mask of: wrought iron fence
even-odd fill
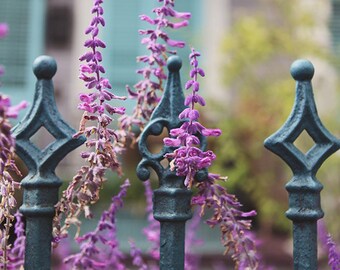
[[[55,174],[55,168],[65,155],[83,143],[85,139],[82,137],[75,139],[71,136],[76,132],[62,120],[57,110],[54,98],[52,79],[57,69],[55,60],[47,56],[40,56],[34,62],[33,69],[37,79],[35,98],[32,107],[25,117],[13,130],[17,144],[17,153],[27,166],[30,173],[20,182],[24,191],[23,204],[20,209],[26,219],[26,243],[25,270],[51,269],[52,220],[54,215],[54,206],[58,199],[58,190],[62,182]],[[317,230],[316,223],[323,215],[320,203],[320,192],[323,186],[315,177],[320,166],[329,156],[340,148],[340,141],[328,132],[319,119],[314,100],[311,82],[314,72],[314,66],[307,60],[298,60],[291,66],[291,73],[296,82],[296,100],[291,114],[286,123],[274,134],[265,141],[265,146],[284,160],[293,171],[293,178],[286,186],[289,196],[289,209],[286,213],[287,217],[293,221],[294,254],[294,269],[305,270],[317,269]],[[163,98],[153,114],[150,122],[144,130],[139,141],[139,149],[143,158],[137,168],[137,175],[142,180],[149,179],[151,167],[157,174],[159,179],[159,188],[154,191],[154,216],[161,224],[160,257],[160,270],[184,270],[184,254],[185,222],[192,217],[190,204],[192,192],[184,186],[182,177],[178,177],[173,171],[161,164],[164,154],[174,150],[166,146],[158,153],[154,154],[148,150],[147,139],[150,135],[159,136],[165,127],[168,131],[182,124],[177,116],[183,109],[184,99],[180,79],[181,60],[176,56],[170,58],[168,62],[169,75]],[[41,127],[44,127],[57,139],[41,150],[29,140]],[[294,142],[303,131],[307,132],[316,143],[305,155],[294,146]],[[199,175],[203,178],[207,172],[202,171]]]

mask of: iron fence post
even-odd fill
[[[285,215],[293,222],[293,245],[294,269],[303,270],[317,270],[317,220],[323,217],[324,214],[321,208],[320,197],[320,192],[324,186],[316,179],[316,173],[324,161],[332,154],[340,148],[340,142],[324,127],[319,118],[314,100],[311,80],[314,74],[314,68],[311,62],[304,60],[296,60],[291,67],[291,72],[292,76],[296,81],[296,95],[294,107],[286,123],[275,133],[265,140],[265,147],[279,156],[285,161],[292,170],[293,174],[293,178],[287,183],[286,188],[289,194],[289,208]],[[306,131],[316,144],[305,154],[294,146],[294,142],[304,130]]]
[[[186,221],[192,217],[191,206],[191,200],[192,192],[184,186],[184,177],[177,176],[175,172],[170,170],[169,166],[164,168],[161,163],[164,158],[164,154],[175,150],[170,147],[164,146],[160,152],[156,154],[151,153],[147,144],[147,140],[150,135],[159,136],[165,127],[169,131],[174,128],[178,128],[183,122],[177,117],[184,108],[184,95],[181,86],[179,71],[181,67],[181,59],[177,56],[170,56],[167,65],[169,72],[168,81],[161,101],[154,111],[148,124],[142,132],[139,143],[139,149],[143,158],[137,168],[137,174],[140,179],[144,181],[149,179],[150,175],[149,166],[157,173],[159,180],[159,188],[154,191],[153,199],[154,207],[154,218],[159,221],[161,225],[160,244],[160,270],[184,270],[184,259],[185,225]]]
[[[55,213],[54,207],[58,200],[58,190],[61,184],[61,180],[55,175],[55,169],[59,162],[71,151],[80,145],[85,141],[83,137],[75,139],[72,137],[76,131],[70,127],[62,120],[55,103],[52,79],[56,72],[57,68],[55,60],[47,56],[40,56],[33,62],[33,70],[38,80],[36,84],[36,90],[34,100],[30,110],[21,122],[13,128],[13,133],[16,138],[16,152],[29,169],[28,175],[22,180],[21,185],[24,191],[23,204],[20,209],[26,219],[26,229],[25,270],[46,270],[51,268],[52,219]],[[41,150],[29,140],[41,127],[45,127],[47,131],[52,134],[56,140]]]

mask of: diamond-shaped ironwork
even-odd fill
[[[291,67],[291,73],[293,77],[297,82],[296,87],[296,95],[294,107],[286,123],[275,133],[265,140],[265,147],[279,156],[289,165],[293,172],[293,178],[286,186],[289,196],[289,209],[286,213],[287,217],[293,221],[294,251],[294,269],[317,269],[317,245],[316,238],[317,232],[316,225],[316,221],[324,216],[320,203],[320,192],[324,186],[317,180],[315,176],[322,163],[332,154],[340,148],[340,141],[335,137],[323,126],[318,115],[313,95],[311,80],[314,74],[314,68],[311,62],[304,60],[296,60]],[[304,154],[293,144],[303,131],[306,131],[316,144]]]
[[[51,265],[50,257],[52,234],[52,220],[55,213],[54,207],[58,200],[58,190],[61,184],[61,180],[55,175],[55,169],[59,162],[70,152],[80,145],[85,141],[85,137],[72,138],[76,131],[67,124],[61,117],[57,109],[54,97],[54,92],[52,78],[56,72],[57,67],[54,59],[47,56],[40,56],[35,61],[33,65],[33,70],[38,80],[36,86],[36,90],[34,100],[30,110],[21,122],[18,123],[13,129],[13,134],[16,138],[16,152],[28,168],[29,173],[21,182],[24,192],[23,205],[19,208],[26,218],[26,238],[25,261],[25,269],[50,269]],[[29,140],[29,139],[43,127],[56,139],[42,150]]]
[[[182,65],[181,59],[177,56],[169,57],[167,65],[169,70],[169,74],[167,84],[164,93],[160,102],[154,111],[149,122],[141,134],[138,146],[143,159],[137,166],[137,174],[140,180],[145,181],[149,179],[150,175],[149,167],[151,167],[157,174],[160,181],[160,185],[163,185],[164,175],[172,175],[179,180],[177,184],[172,180],[173,184],[183,187],[183,182],[180,178],[176,176],[175,172],[169,170],[169,167],[165,168],[161,165],[161,162],[164,158],[164,154],[175,151],[173,147],[163,146],[160,152],[156,153],[151,152],[148,147],[148,139],[152,136],[160,136],[165,128],[168,132],[174,128],[178,128],[183,122],[183,120],[179,120],[178,115],[185,109],[184,100],[184,95],[182,90],[179,71]],[[201,144],[201,148],[205,150],[206,144],[206,137],[200,137]]]
[[[310,62],[305,60],[297,60],[292,66],[291,71],[292,75],[297,82],[296,93],[296,100],[291,114],[285,124],[275,133],[265,141],[265,146],[270,150],[282,158],[291,168],[294,174],[301,172],[305,172],[310,171],[315,175],[317,171],[324,161],[332,154],[340,148],[339,140],[332,135],[322,124],[318,115],[313,95],[313,90],[310,81],[314,73],[314,68]],[[304,130],[312,137],[315,144],[305,155],[294,145],[295,141]]]
[[[53,58],[45,56],[38,57],[34,64],[34,72],[38,79],[36,86],[36,91],[32,107],[23,120],[18,123],[13,129],[13,133],[16,138],[17,153],[28,167],[31,173],[36,173],[37,170],[47,170],[53,172],[58,163],[70,152],[84,142],[84,138],[72,138],[76,131],[67,124],[61,117],[55,104],[53,84],[51,80],[56,71],[56,64]],[[56,140],[45,148],[41,150],[34,144],[29,139],[43,126]]]

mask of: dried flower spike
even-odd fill
[[[20,188],[20,184],[13,179],[11,174],[13,173],[21,177],[21,173],[17,167],[14,160],[15,152],[15,139],[12,135],[11,130],[11,125],[8,118],[16,118],[20,110],[27,107],[27,102],[21,102],[19,105],[11,106],[11,102],[9,97],[0,94],[0,193],[1,197],[0,208],[0,223],[4,223],[4,229],[2,229],[0,237],[1,241],[0,249],[2,253],[0,260],[0,264],[6,269],[9,264],[8,259],[8,253],[10,249],[10,245],[8,244],[9,230],[12,225],[11,223],[14,219],[12,212],[16,207],[16,201],[14,195],[16,190]]]
[[[129,180],[126,180],[121,186],[120,192],[112,198],[111,204],[108,210],[104,211],[95,230],[75,239],[80,245],[80,252],[69,256],[64,261],[65,264],[69,264],[73,267],[70,269],[109,269],[126,270],[125,266],[123,262],[124,254],[119,249],[119,244],[116,233],[116,215],[119,209],[123,208],[123,199],[126,195],[128,189],[130,185]]]

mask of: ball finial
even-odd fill
[[[291,66],[290,71],[293,78],[297,81],[309,81],[313,78],[314,72],[314,67],[312,63],[308,60],[300,59],[301,60],[296,60]]]
[[[176,55],[173,55],[169,57],[167,61],[167,66],[169,71],[176,72],[174,71],[179,71],[182,66],[182,61],[180,57]]]
[[[33,63],[33,71],[37,79],[52,79],[52,78],[56,73],[57,69],[57,65],[55,59],[49,56],[43,55],[36,58]]]

